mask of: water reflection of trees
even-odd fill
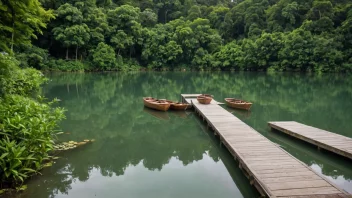
[[[164,165],[168,163],[171,157],[176,157],[185,165],[202,159],[202,155],[206,152],[215,160],[219,160],[218,152],[209,142],[209,138],[194,131],[188,131],[197,127],[193,119],[185,119],[174,114],[170,113],[170,120],[158,119],[143,111],[141,97],[148,96],[178,100],[180,93],[209,93],[214,94],[216,99],[221,101],[226,97],[237,97],[252,101],[254,105],[250,115],[233,112],[257,130],[261,132],[265,131],[267,121],[274,120],[295,120],[329,130],[331,126],[343,135],[352,136],[348,131],[350,124],[351,117],[352,105],[349,101],[352,99],[352,83],[350,79],[332,75],[326,76],[314,76],[295,74],[285,74],[275,75],[244,73],[150,73],[123,74],[113,73],[91,74],[61,74],[52,76],[50,84],[44,88],[45,94],[50,97],[58,97],[62,100],[61,105],[68,109],[67,119],[63,124],[63,130],[72,134],[60,138],[64,140],[71,140],[96,139],[95,143],[86,147],[65,154],[65,160],[61,160],[49,170],[53,176],[46,183],[40,184],[48,188],[47,193],[52,196],[58,192],[67,193],[73,180],[86,181],[89,177],[89,172],[94,168],[99,168],[103,176],[123,175],[127,167],[141,163],[150,170],[161,170]],[[322,166],[323,172],[339,175],[342,173],[324,170],[326,166]]]
[[[202,159],[205,152],[217,162],[219,157],[216,148],[212,147],[209,138],[200,131],[196,132],[189,131],[188,127],[195,129],[196,123],[191,119],[184,119],[172,114],[170,120],[168,121],[169,125],[165,124],[165,120],[158,120],[148,114],[140,112],[140,116],[132,122],[129,120],[125,120],[131,128],[130,134],[118,133],[124,129],[117,130],[116,123],[106,126],[103,130],[109,131],[95,136],[96,140],[94,143],[68,152],[61,156],[65,159],[59,159],[54,166],[44,171],[43,175],[51,175],[44,180],[37,178],[42,190],[47,188],[45,197],[52,197],[59,192],[65,194],[69,191],[74,180],[85,181],[89,179],[90,175],[90,171],[94,168],[100,170],[101,175],[109,177],[123,175],[128,166],[135,166],[141,162],[148,170],[161,170],[164,165],[168,164],[171,158],[175,157],[185,165]],[[70,136],[79,139],[80,134],[75,135],[78,131],[73,131]],[[80,130],[89,130],[90,125],[85,128],[83,126]],[[30,188],[28,193],[36,190]]]

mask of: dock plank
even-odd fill
[[[196,99],[197,94],[181,94],[182,100],[192,104],[195,110],[212,129],[229,151],[239,162],[242,169],[249,177],[252,183],[264,197],[296,197],[301,196],[305,197],[328,196],[337,197],[350,196],[347,192],[343,191],[314,171],[309,167],[272,142],[223,108],[215,101],[208,105],[200,104]],[[293,123],[288,123],[284,126],[294,128],[296,127]],[[311,129],[309,131],[314,131],[314,135],[317,136],[319,130]],[[323,138],[330,138],[328,136]]]
[[[339,193],[339,191],[329,186],[326,187],[310,188],[309,188],[291,189],[277,190],[273,191],[278,197],[287,196],[300,196],[309,194],[310,195],[324,195],[328,194],[333,195],[334,193],[337,197]]]
[[[280,190],[293,189],[291,188],[298,189],[312,188],[323,187],[328,187],[329,185],[328,183],[322,180],[312,180],[310,181],[301,181],[297,182],[297,181],[292,182],[288,182],[272,183],[268,185],[271,190]]]
[[[296,122],[292,121],[288,121],[286,122],[270,122],[268,123],[270,127],[294,137],[322,148],[342,156],[352,159],[352,138],[347,137],[334,133],[324,130],[316,128]]]

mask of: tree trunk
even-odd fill
[[[12,31],[11,46],[11,52],[13,53],[14,40],[15,28],[15,13],[13,8],[11,6],[12,13],[11,11],[12,17],[12,29],[13,27]]]
[[[11,52],[13,52],[14,38],[15,29],[14,26],[14,21],[13,24],[13,28],[11,42]]]
[[[167,21],[167,14],[169,10],[166,10],[165,12],[165,16],[164,20],[165,20],[164,22],[166,25]]]
[[[132,49],[132,45],[130,48],[130,59],[131,61]]]
[[[66,60],[68,60],[68,52],[69,50],[67,46],[66,53]]]
[[[77,62],[78,49],[78,44],[76,47],[76,60]]]

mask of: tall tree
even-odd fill
[[[1,20],[0,25],[0,36],[1,42],[0,47],[4,50],[13,52],[13,46],[22,43],[30,44],[30,38],[37,38],[36,33],[43,34],[41,29],[46,27],[46,23],[51,20],[54,16],[52,10],[46,10],[43,8],[38,0],[2,0],[0,3],[0,16]]]
[[[76,47],[75,54],[75,59],[78,60],[78,48],[88,42],[90,38],[90,33],[89,35],[90,30],[88,26],[83,22],[83,16],[81,11],[76,7],[70,4],[66,3],[66,4],[60,6],[56,12],[58,16],[57,19],[60,24],[52,30],[55,39],[61,42],[66,49],[66,59],[70,58],[69,57],[69,47],[74,46]]]

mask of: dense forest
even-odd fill
[[[43,70],[75,71],[80,70],[136,70],[145,69],[168,70],[208,70],[299,71],[330,72],[347,72],[352,70],[352,2],[348,0],[189,0],[84,0],[38,0],[15,1],[1,0],[0,5],[1,14],[0,35],[1,39],[0,48],[8,52],[13,50],[22,67],[32,67]]]

